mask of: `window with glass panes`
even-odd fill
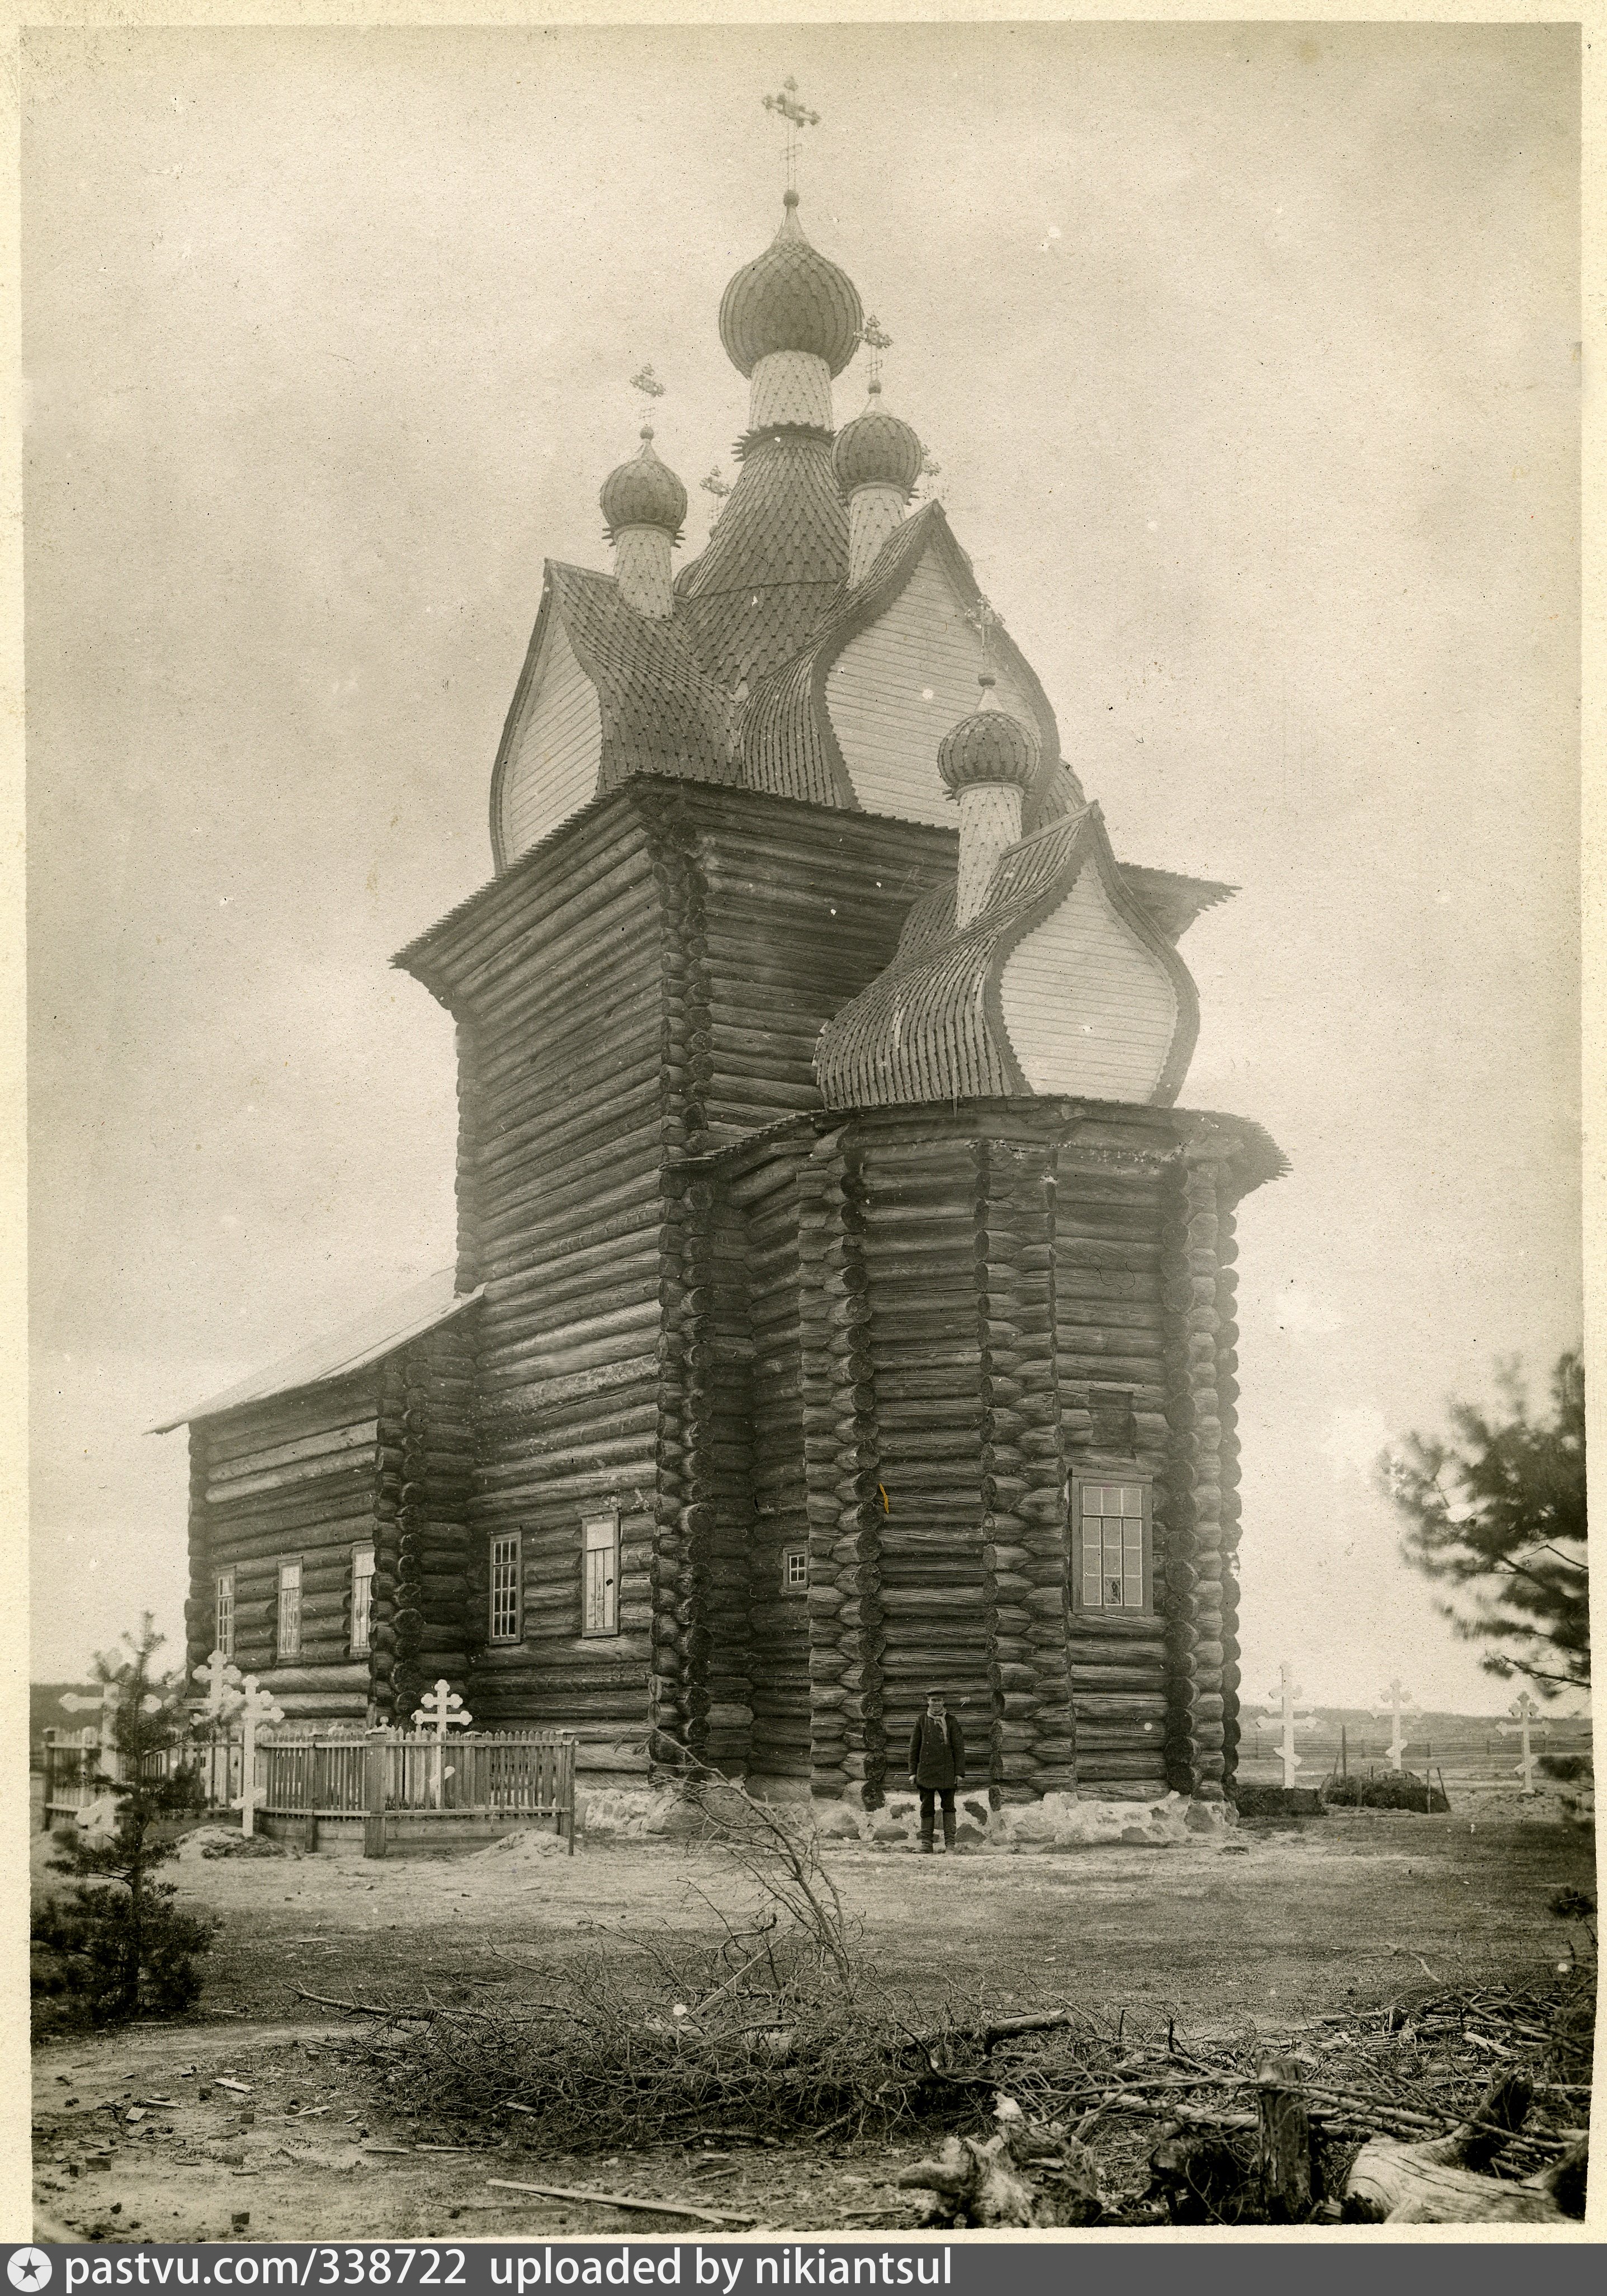
[[[519,1640],[521,1628],[520,1587],[520,1538],[518,1532],[493,1537],[490,1545],[489,1570],[489,1637],[493,1643],[511,1643]]]
[[[349,1650],[353,1655],[365,1653],[370,1650],[372,1587],[374,1570],[374,1548],[371,1544],[354,1546],[352,1556],[350,1634]]]
[[[279,1564],[276,1648],[276,1660],[281,1662],[300,1656],[301,1644],[302,1603],[302,1564],[299,1558],[282,1560]]]
[[[809,1580],[807,1548],[802,1545],[783,1549],[781,1558],[781,1584],[783,1592],[791,1595],[803,1595],[807,1593]]]
[[[216,1581],[215,1600],[215,1632],[214,1647],[226,1658],[233,1656],[234,1640],[235,1578],[233,1570],[218,1574]]]
[[[1082,1611],[1131,1613],[1146,1611],[1151,1606],[1150,1486],[1138,1480],[1075,1480],[1073,1484],[1078,1550],[1074,1575],[1076,1606]]]
[[[586,1519],[583,1526],[583,1632],[587,1635],[612,1635],[617,1633],[618,1514],[611,1513]]]

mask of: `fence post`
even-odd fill
[[[563,1795],[567,1809],[567,1854],[572,1857],[575,1851],[575,1741],[567,1738],[562,1745],[560,1768]]]
[[[383,1857],[387,1853],[386,1807],[388,1779],[388,1745],[383,1737],[371,1737],[365,1744],[365,1812],[363,1839],[364,1857]]]

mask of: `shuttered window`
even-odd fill
[[[275,1658],[281,1663],[300,1656],[302,1616],[302,1563],[299,1558],[284,1559],[279,1563],[277,1622]]]
[[[353,1548],[352,1564],[349,1649],[353,1656],[367,1653],[371,1645],[371,1607],[375,1553],[373,1545],[360,1545]]]
[[[1140,1480],[1073,1480],[1074,1538],[1073,1581],[1075,1605],[1080,1611],[1132,1615],[1147,1613],[1152,1607],[1152,1533],[1150,1486]]]
[[[583,1632],[587,1636],[614,1635],[618,1632],[617,1582],[618,1578],[618,1515],[614,1513],[585,1519],[583,1527]]]
[[[783,1548],[781,1555],[781,1592],[789,1595],[805,1595],[808,1588],[808,1549],[802,1545]]]
[[[214,1648],[225,1658],[232,1658],[234,1646],[235,1580],[233,1570],[217,1574],[215,1589],[215,1628]]]
[[[517,1643],[521,1636],[520,1536],[518,1532],[493,1537],[490,1546],[490,1607],[489,1633],[492,1643]]]

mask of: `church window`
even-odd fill
[[[367,1653],[371,1645],[371,1605],[375,1551],[371,1544],[355,1546],[352,1552],[350,1633],[349,1646],[353,1656]]]
[[[618,1578],[619,1518],[616,1511],[584,1520],[583,1528],[583,1632],[588,1636],[611,1636],[618,1633],[617,1581]]]
[[[806,1546],[800,1545],[784,1547],[781,1555],[781,1592],[789,1595],[805,1595],[808,1586],[808,1558]]]
[[[1144,1481],[1073,1479],[1074,1604],[1081,1611],[1131,1615],[1147,1613],[1153,1607],[1151,1487]]]
[[[232,1569],[217,1575],[215,1590],[215,1630],[214,1647],[225,1658],[232,1658],[234,1645],[235,1575]]]
[[[520,1534],[516,1532],[493,1537],[490,1547],[490,1604],[489,1639],[494,1643],[514,1643],[520,1639],[522,1628]]]
[[[279,1663],[299,1657],[301,1650],[302,1602],[302,1563],[299,1557],[281,1560],[279,1563],[275,1658]]]

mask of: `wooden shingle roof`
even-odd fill
[[[1167,939],[1122,882],[1097,806],[1047,824],[1002,855],[980,911],[963,930],[954,930],[954,894],[946,887],[927,896],[910,912],[893,963],[822,1029],[813,1065],[828,1108],[856,1108],[1024,1095],[1031,1092],[1004,1023],[999,988],[1006,960],[1024,937],[1058,908],[1084,866],[1097,867],[1113,902],[1166,967],[1179,995],[1179,1028],[1156,1098],[1169,1100],[1180,1084],[1197,1033],[1197,1001],[1192,980]]]
[[[847,513],[832,470],[830,439],[825,432],[791,426],[763,433],[746,443],[740,472],[704,552],[676,584],[677,620],[683,617],[701,665],[722,687],[752,686],[795,656],[842,593],[847,565]]]

